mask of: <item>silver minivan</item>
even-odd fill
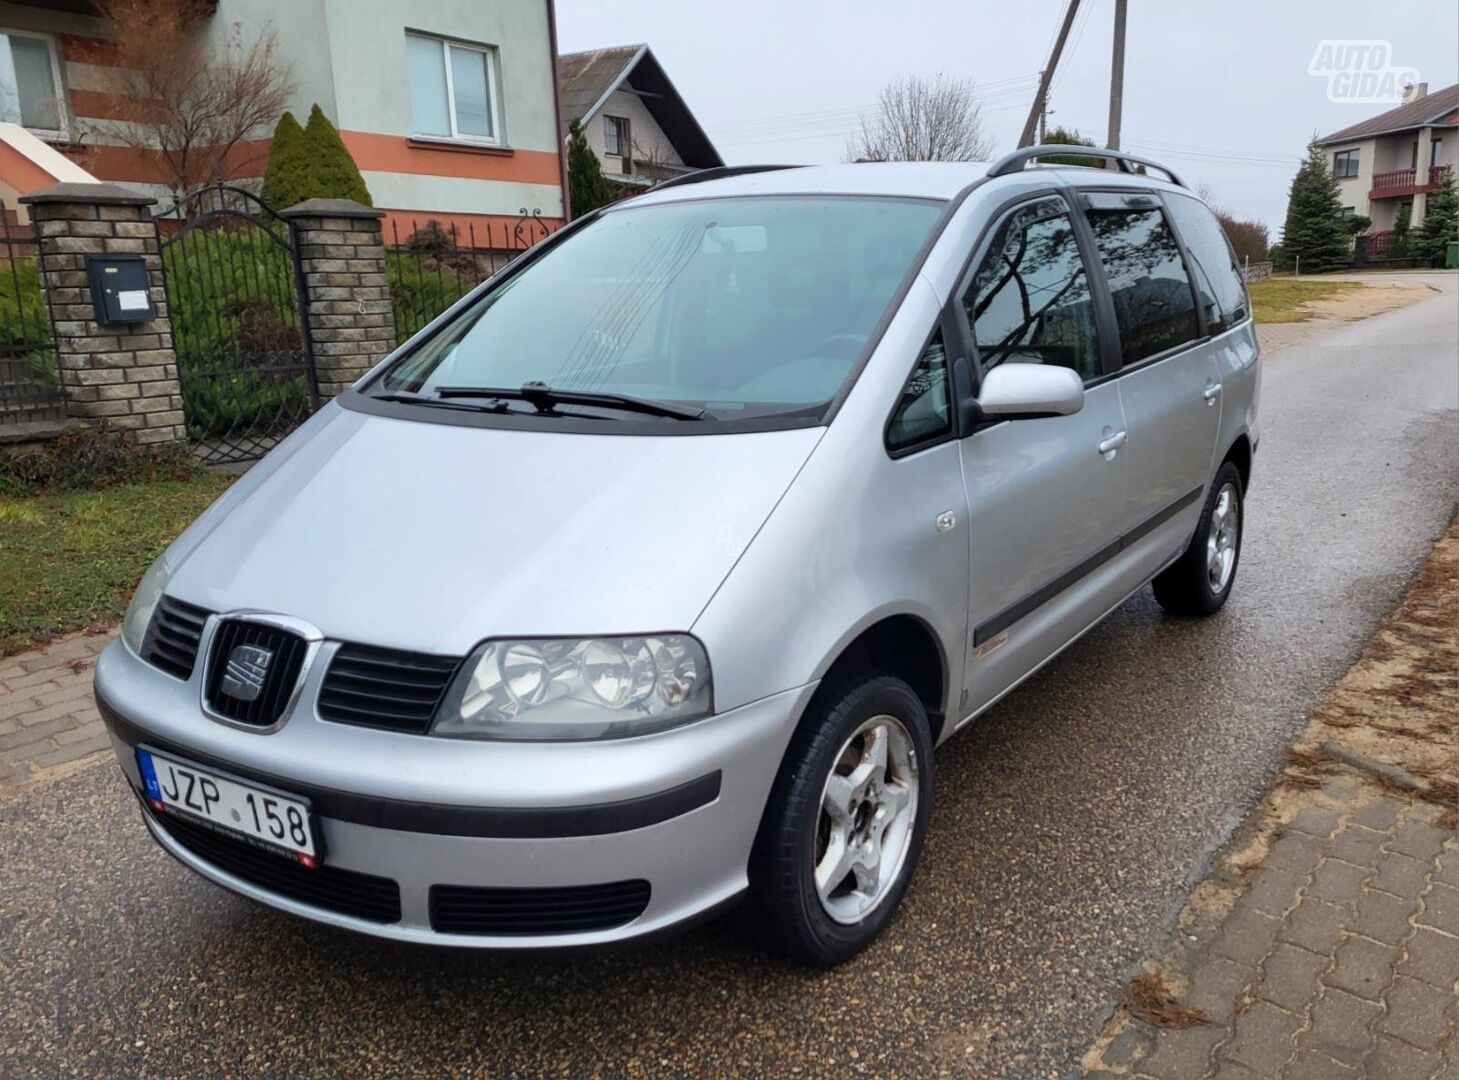
[[[1242,503],[1257,442],[1258,350],[1243,280],[1214,214],[1160,165],[1093,149],[1112,169],[1038,163],[1063,149],[1033,148],[989,164],[890,164],[710,170],[575,221],[463,299],[278,446],[182,534],[142,579],[119,636],[97,663],[96,697],[150,833],[175,859],[229,890],[309,919],[408,942],[515,949],[604,944],[664,931],[744,898],[752,925],[804,962],[834,964],[861,950],[892,917],[917,865],[934,796],[934,750],[1148,582],[1171,614],[1210,615],[1228,599],[1240,554]]]

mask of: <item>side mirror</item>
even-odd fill
[[[1070,368],[1025,363],[1007,362],[996,367],[984,377],[977,401],[979,411],[985,419],[1027,419],[1071,415],[1080,411],[1084,402],[1084,388],[1080,376]]]

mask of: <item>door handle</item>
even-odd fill
[[[1102,455],[1111,455],[1126,443],[1127,431],[1120,431],[1101,441],[1098,445],[1098,452]]]
[[[1216,399],[1222,391],[1222,383],[1212,383],[1205,388],[1202,395],[1205,401],[1210,405],[1214,405]]]

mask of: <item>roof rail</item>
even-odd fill
[[[1133,173],[1135,165],[1152,167],[1164,172],[1172,183],[1182,187],[1187,187],[1172,169],[1158,162],[1121,151],[1073,144],[1043,144],[1018,149],[1011,152],[992,164],[986,175],[991,178],[1022,171],[1029,161],[1051,156],[1099,158],[1115,162],[1122,173]]]
[[[776,164],[721,166],[706,168],[669,179],[654,186],[648,191],[658,191],[666,188],[755,173],[784,170],[802,167],[798,165]]]

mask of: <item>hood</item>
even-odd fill
[[[467,427],[370,416],[331,406],[238,485],[243,490],[181,539],[167,593],[213,610],[260,609],[304,618],[330,638],[435,653],[462,654],[486,636],[583,635],[688,630],[814,449],[823,429],[718,435],[638,436],[588,435]]]

